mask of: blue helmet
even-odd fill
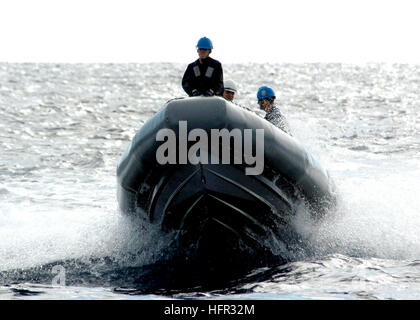
[[[206,37],[201,37],[203,38],[200,38],[197,44],[197,48],[200,49],[213,49],[213,47],[212,43],[210,39]]]
[[[267,98],[275,98],[275,94],[273,90],[270,88],[266,86],[263,86],[259,88],[257,94],[257,99],[259,100]]]

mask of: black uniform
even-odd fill
[[[182,82],[182,86],[184,90],[189,96],[193,96],[192,92],[194,89],[198,90],[200,95],[205,94],[208,90],[212,89],[215,95],[223,95],[223,71],[221,63],[218,61],[209,57],[201,61],[204,63],[200,63],[198,58],[195,62],[188,65],[183,77]]]

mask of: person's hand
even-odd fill
[[[200,94],[200,93],[197,89],[193,89],[195,90],[192,90],[192,96],[199,96]]]
[[[214,91],[211,89],[207,90],[206,89],[205,96],[213,96],[214,95]]]

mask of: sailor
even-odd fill
[[[288,123],[286,119],[277,107],[274,102],[276,98],[274,91],[269,87],[263,86],[258,89],[257,96],[258,102],[260,109],[265,111],[266,113],[265,119],[281,129],[285,132],[291,135],[290,130]]]
[[[238,91],[237,88],[236,83],[232,80],[225,80],[224,83],[223,97],[227,100],[236,105],[249,111],[253,112],[252,108],[246,107],[240,104],[235,101],[233,101]]]
[[[207,36],[199,39],[197,46],[197,51],[199,59],[188,65],[182,80],[182,86],[185,92],[190,96],[199,96],[197,95],[211,96],[216,95],[221,96],[223,93],[223,71],[221,63],[209,56],[213,48],[211,40]]]
[[[235,94],[237,93],[237,87],[234,81],[232,80],[225,80],[224,82],[224,86],[223,97],[227,100],[233,102]]]

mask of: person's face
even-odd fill
[[[270,104],[269,100],[265,99],[262,99],[258,101],[258,103],[260,107],[261,110],[268,111],[271,107],[271,102]]]
[[[223,97],[228,100],[231,101],[233,101],[235,93],[234,92],[225,90],[223,93]]]
[[[197,49],[197,52],[200,59],[205,59],[209,56],[210,52],[210,50],[208,49]]]

